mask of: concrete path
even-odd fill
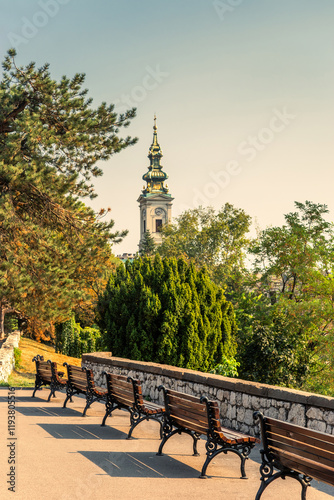
[[[78,397],[63,410],[62,405],[65,395],[58,393],[58,397],[47,403],[48,390],[38,391],[35,399],[31,399],[32,389],[17,389],[12,393],[6,388],[0,388],[0,499],[31,500],[86,500],[90,499],[103,500],[200,500],[204,499],[245,500],[254,500],[259,484],[259,445],[252,453],[246,465],[247,481],[239,478],[239,458],[233,454],[221,455],[208,468],[209,479],[198,479],[205,455],[204,440],[199,442],[200,457],[192,456],[192,440],[188,435],[175,436],[166,444],[163,457],[155,456],[159,446],[159,425],[155,422],[142,422],[134,432],[134,439],[125,440],[129,427],[129,413],[117,410],[107,421],[107,427],[100,427],[105,407],[97,402],[89,409],[86,417],[80,417],[84,406],[84,400]],[[266,489],[261,500],[300,500],[299,482],[288,479],[277,481]],[[334,488],[316,482],[314,487],[308,488],[307,500],[327,500],[334,497]],[[8,405],[8,393],[10,402],[16,401],[15,429],[8,431],[8,411],[13,405]],[[15,492],[8,490],[11,486],[9,473]],[[15,463],[7,463],[15,458]]]

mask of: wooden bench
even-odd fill
[[[65,408],[69,398],[72,402],[72,396],[78,394],[83,394],[86,398],[86,404],[82,416],[85,416],[87,410],[91,405],[93,403],[97,401],[106,401],[106,390],[95,385],[94,378],[92,370],[86,368],[82,368],[74,365],[70,365],[66,362],[62,364],[67,368],[68,379],[66,389],[67,396],[64,402],[63,407]]]
[[[130,414],[130,422],[131,426],[127,438],[130,439],[134,428],[141,422],[145,420],[157,420],[160,424],[160,437],[162,437],[162,425],[161,418],[164,414],[164,408],[152,402],[143,399],[141,382],[130,377],[103,372],[106,378],[107,388],[106,412],[101,425],[104,426],[107,418],[116,409],[126,409]]]
[[[261,484],[255,499],[259,500],[265,488],[277,478],[291,477],[299,481],[302,487],[301,499],[306,500],[306,490],[313,478],[334,486],[334,436],[264,416],[261,412],[254,412],[254,421],[260,422],[263,450],[261,450],[262,464],[260,468],[261,478]]]
[[[215,401],[211,401],[204,397],[199,398],[160,386],[158,389],[163,390],[165,403],[165,413],[163,429],[163,438],[159,448],[158,455],[162,455],[162,451],[165,444],[169,438],[176,434],[185,433],[189,434],[193,439],[193,454],[198,456],[197,443],[201,435],[206,435],[206,459],[202,468],[200,477],[205,478],[208,465],[218,454],[230,452],[237,454],[241,460],[241,474],[242,478],[246,478],[245,467],[245,462],[258,439],[233,430],[221,427],[219,413],[218,403]]]
[[[51,360],[44,361],[44,357],[40,355],[36,355],[32,360],[36,365],[36,372],[35,385],[32,397],[35,397],[35,392],[39,389],[44,385],[50,385],[50,392],[49,396],[47,400],[49,403],[51,396],[55,397],[55,391],[59,391],[65,387],[67,382],[65,379],[62,379],[64,372],[57,371],[57,365],[55,362],[51,362]]]

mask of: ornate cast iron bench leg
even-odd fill
[[[106,421],[109,416],[112,416],[112,412],[118,407],[114,405],[114,403],[109,400],[107,400],[106,405],[106,410],[101,426],[105,426],[106,425]]]
[[[216,443],[212,441],[208,441],[206,444],[207,456],[206,460],[202,468],[200,478],[207,478],[206,471],[208,466],[213,458],[214,458],[221,453],[225,453],[226,455],[229,451],[238,455],[241,461],[240,467],[241,475],[241,479],[247,479],[245,468],[245,463],[248,458],[250,451],[240,451],[236,449],[232,448],[222,447],[218,449]]]
[[[74,391],[70,389],[67,389],[66,392],[67,395],[65,400],[63,404],[63,408],[65,408],[68,401],[69,399],[71,403],[73,402],[72,397],[72,396],[74,393]]]
[[[154,415],[150,416],[145,414],[142,417],[140,412],[136,410],[131,410],[130,413],[130,420],[131,426],[128,434],[127,439],[131,439],[133,430],[143,421],[146,420],[154,420],[160,423],[160,439],[164,438],[163,437],[163,426],[162,422],[160,418]]]
[[[274,481],[279,478],[285,479],[286,477],[290,477],[297,480],[301,484],[302,488],[301,495],[301,500],[306,500],[307,489],[312,479],[306,476],[301,477],[297,472],[287,470],[281,471],[274,473],[274,469],[272,464],[264,460],[260,467],[261,479],[261,484],[256,496],[255,500],[260,500],[262,494],[267,487]]]
[[[162,454],[162,450],[165,444],[169,438],[176,434],[178,434],[185,433],[190,435],[193,439],[193,456],[199,456],[199,454],[197,450],[197,443],[199,439],[199,435],[189,430],[181,430],[177,428],[173,430],[172,431],[170,425],[165,423],[163,426],[164,431],[164,435],[158,451],[157,455],[161,456]]]
[[[34,391],[33,392],[32,397],[36,397],[35,396],[36,391],[40,389],[43,384],[41,380],[39,378],[37,381],[36,379]]]

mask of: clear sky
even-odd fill
[[[169,176],[168,183],[174,201],[173,216],[199,205],[211,205],[217,209],[227,202],[245,210],[261,228],[284,223],[283,214],[294,210],[294,201],[310,201],[327,204],[330,210],[330,220],[334,220],[333,118],[334,106],[334,0],[28,0],[0,0],[0,40],[1,60],[12,45],[17,47],[19,65],[35,61],[39,67],[49,61],[52,76],[57,80],[64,74],[70,77],[79,72],[86,72],[86,86],[96,106],[102,102],[116,103],[119,111],[136,105],[138,114],[126,132],[140,139],[136,145],[116,155],[103,165],[105,174],[95,182],[99,197],[91,203],[94,208],[111,207],[116,229],[129,229],[129,234],[122,243],[114,247],[114,253],[135,252],[139,241],[139,210],[137,200],[143,185],[142,176],[148,168],[148,149],[152,141],[153,116],[157,114],[158,138],[164,154],[162,163]]]

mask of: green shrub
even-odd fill
[[[74,314],[69,321],[56,325],[56,352],[59,352],[68,356],[79,358],[81,357],[83,353],[94,352],[102,349],[101,338],[101,334],[98,328],[88,327],[82,328],[80,324],[75,322]]]
[[[213,370],[209,371],[211,373],[228,377],[238,377],[238,368],[240,365],[240,363],[236,361],[237,360],[233,357],[228,358],[224,355],[221,363],[216,365]]]
[[[15,369],[18,369],[22,367],[21,365],[22,357],[22,351],[18,348],[14,347],[14,353]]]
[[[207,372],[223,362],[225,356],[228,360],[236,354],[235,334],[236,330],[235,316],[232,304],[226,300],[222,289],[212,282],[205,267],[199,270],[182,259],[166,258],[162,259],[157,254],[154,259],[139,258],[118,267],[108,282],[104,295],[100,298],[99,305],[100,320],[99,325],[103,333],[106,347],[116,356],[145,361],[150,361]]]

